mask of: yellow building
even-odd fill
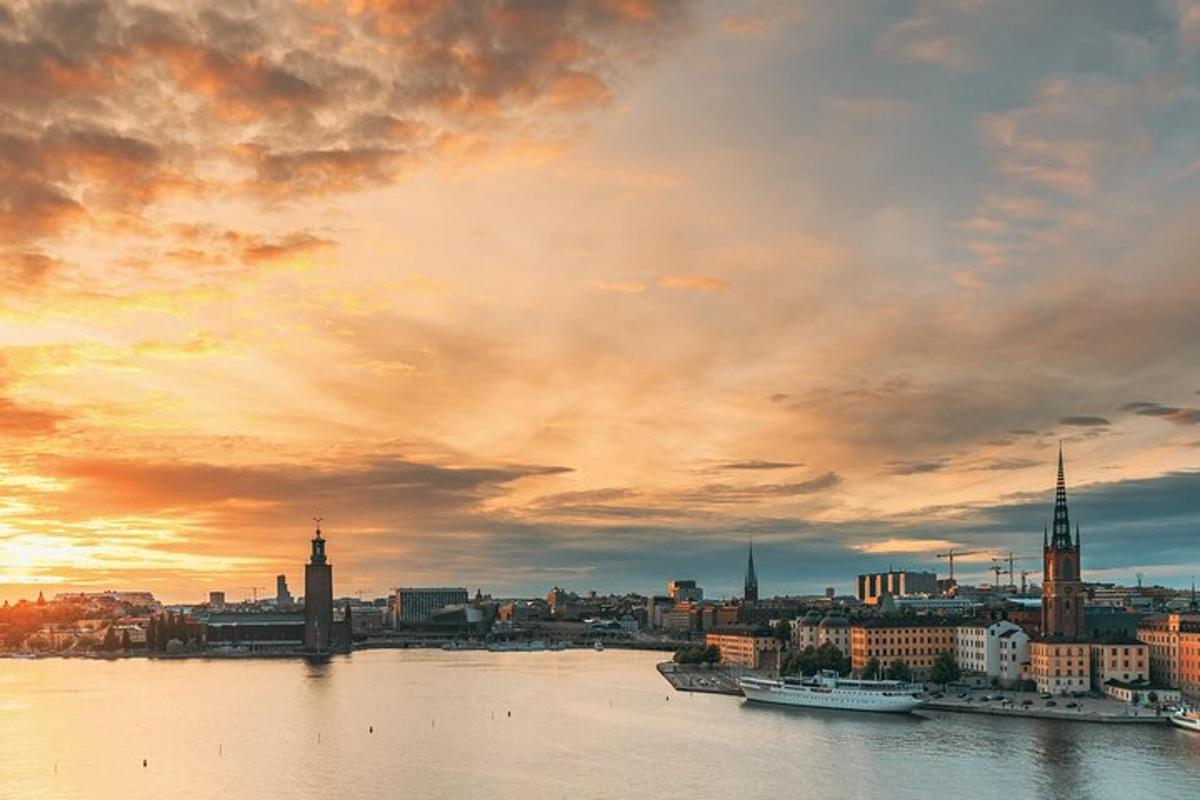
[[[1106,691],[1106,684],[1113,682],[1123,684],[1148,683],[1150,679],[1148,645],[1138,642],[1126,642],[1122,643],[1094,643],[1090,645],[1090,663],[1092,687],[1100,691]]]
[[[876,659],[885,667],[898,659],[907,664],[916,680],[927,678],[935,661],[940,654],[948,651],[953,657],[956,647],[956,624],[951,620],[929,619],[874,619],[853,625],[850,634],[852,669],[860,674],[871,659]]]
[[[1029,669],[1026,677],[1036,683],[1038,691],[1059,694],[1088,691],[1091,685],[1089,644],[1073,642],[1031,641],[1028,646],[1029,660]]]
[[[781,645],[770,630],[756,626],[730,626],[719,628],[715,628],[706,633],[706,645],[715,646],[720,650],[722,663],[745,667],[751,669],[778,670]]]
[[[1200,614],[1172,614],[1149,618],[1139,623],[1137,634],[1140,641],[1147,644],[1150,678],[1157,685],[1179,689],[1191,696],[1200,695]]]

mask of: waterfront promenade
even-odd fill
[[[1036,693],[964,688],[952,688],[949,692],[933,692],[925,696],[926,704],[920,712],[940,712],[1098,723],[1155,725],[1168,723],[1167,716],[1152,709],[1136,707],[1111,698],[1080,698],[1054,697],[1052,707]],[[740,676],[760,674],[743,668],[717,666],[703,667],[663,662],[656,666],[660,674],[677,691],[739,696],[737,680]],[[1008,701],[982,699],[1001,696]]]

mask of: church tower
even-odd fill
[[[758,583],[754,565],[752,541],[749,546],[747,567],[744,584],[744,594],[743,598],[745,603],[752,605],[758,603]]]
[[[332,566],[326,561],[325,544],[319,525],[321,520],[317,517],[315,535],[311,542],[311,559],[305,567],[305,651],[314,653],[325,652],[329,650],[333,625],[333,597]]]
[[[1056,493],[1051,535],[1044,534],[1044,564],[1042,614],[1042,638],[1070,642],[1081,641],[1084,630],[1084,592],[1081,575],[1080,540],[1078,527],[1072,541],[1068,510],[1062,449],[1060,444]]]

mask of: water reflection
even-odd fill
[[[885,797],[897,800],[947,794],[972,798],[1086,798],[1091,800],[1189,797],[1200,782],[1200,739],[1173,730],[928,713],[909,717],[756,706],[725,696],[669,694],[654,668],[655,654],[612,651],[508,654],[413,651],[363,652],[330,660],[124,661],[105,663],[58,660],[0,664],[0,797],[202,797],[223,798],[431,797],[530,798],[726,797],[753,800],[784,797]]]

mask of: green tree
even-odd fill
[[[880,677],[882,666],[879,660],[875,657],[871,657],[864,666],[862,673],[863,679],[877,679]]]
[[[1148,703],[1155,704],[1159,701],[1158,694],[1154,691],[1150,691],[1147,696]]]
[[[933,682],[944,686],[958,680],[961,676],[961,670],[954,657],[950,651],[944,651],[935,658],[930,677]]]
[[[792,635],[792,630],[790,621],[781,619],[776,622],[773,630],[774,638],[781,643],[785,645],[791,641]]]
[[[891,662],[887,670],[887,677],[892,680],[907,682],[911,681],[912,676],[910,668],[907,662],[897,658]]]
[[[832,670],[841,675],[849,674],[851,666],[850,659],[832,642],[826,640],[815,652],[817,663],[817,668],[824,670]]]
[[[709,664],[715,664],[720,662],[721,658],[720,648],[716,644],[712,645],[709,645],[703,648],[702,659],[703,662]]]

